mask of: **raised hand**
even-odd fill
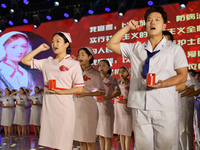
[[[131,30],[135,30],[139,28],[139,27],[138,23],[134,20],[130,20],[127,25],[130,29]]]
[[[41,44],[38,48],[39,49],[42,51],[46,51],[46,50],[50,49],[50,46],[45,43]]]

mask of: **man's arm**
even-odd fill
[[[163,81],[161,80],[157,81],[159,82],[154,85],[148,87],[154,88],[158,88],[167,87],[173,86],[186,82],[187,78],[188,67],[187,69],[187,67],[183,67],[183,68],[176,69],[177,75],[174,76],[170,78]]]
[[[111,39],[107,42],[106,46],[111,50],[117,54],[120,55],[122,55],[120,48],[120,44],[121,40],[125,34],[129,32],[131,30],[137,30],[135,29],[139,28],[139,26],[136,21],[132,20],[130,20],[126,26],[118,31],[118,32],[113,35]]]

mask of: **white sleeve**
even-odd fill
[[[97,91],[105,92],[105,89],[102,77],[101,76],[99,71],[96,75],[95,79],[96,79],[94,83],[95,87],[99,90]]]
[[[32,59],[31,62],[31,68],[33,69],[37,69],[41,71],[42,71],[43,67],[43,65],[46,61],[48,59],[42,59],[38,60],[36,59]]]
[[[114,82],[115,92],[120,92],[121,91],[117,80],[118,79],[114,78]]]
[[[84,86],[83,75],[82,74],[82,70],[80,66],[80,63],[78,62],[74,64],[74,67],[72,75],[73,82],[73,86],[76,87]]]
[[[130,56],[134,54],[134,50],[140,45],[142,44],[140,42],[132,43],[127,43],[121,42],[120,44],[120,48],[122,55],[122,57],[125,57],[130,59]]]
[[[183,68],[184,67],[188,67],[188,62],[184,51],[181,46],[177,45],[177,48],[175,53],[174,60],[175,64],[173,65],[175,65],[175,69]]]

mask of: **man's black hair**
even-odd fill
[[[172,41],[172,43],[174,39],[172,34],[168,31],[163,31],[162,34],[168,37],[168,39]]]
[[[154,12],[157,12],[161,14],[164,22],[165,24],[167,21],[167,15],[163,8],[159,6],[152,6],[151,8],[147,9],[147,10],[144,16],[145,20],[146,23],[147,19],[147,18],[149,15],[150,14]]]

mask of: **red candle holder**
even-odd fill
[[[155,78],[156,74],[154,73],[147,73],[147,78],[146,79],[147,85],[155,85]]]
[[[98,101],[102,99],[102,96],[97,96],[96,99]]]
[[[56,89],[56,80],[54,79],[50,80],[49,81],[49,90]]]
[[[123,96],[121,94],[119,97],[119,102],[123,102]]]

